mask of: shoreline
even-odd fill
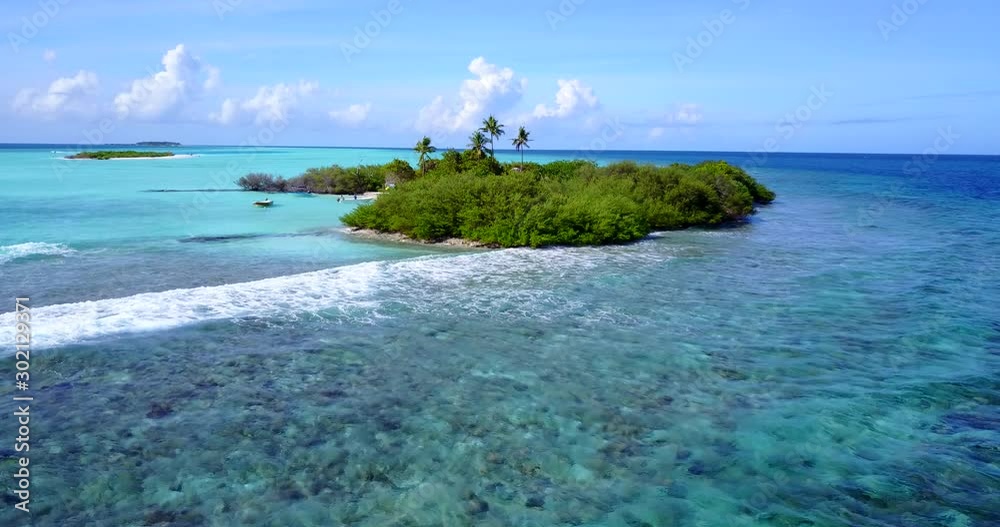
[[[451,238],[436,242],[428,242],[415,239],[400,233],[392,233],[382,232],[370,229],[360,229],[349,227],[345,227],[338,230],[343,233],[361,240],[428,246],[491,250],[492,248],[481,243],[458,238]]]
[[[356,195],[358,196],[356,200],[354,199],[352,194],[313,194],[320,196],[336,196],[344,199],[342,200],[347,202],[354,201],[374,201],[383,193],[379,191],[370,191]],[[293,192],[285,192],[289,194]]]

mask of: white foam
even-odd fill
[[[115,334],[166,329],[209,320],[262,316],[274,316],[286,312],[314,311],[332,306],[361,306],[371,278],[377,273],[378,264],[370,263],[342,268],[244,283],[140,294],[129,297],[32,308],[33,345],[37,347],[58,346]],[[13,313],[5,313],[0,316],[0,326],[10,328],[14,326]]]
[[[382,317],[378,310],[382,299],[403,303],[420,312],[452,313],[456,316],[476,315],[537,319],[571,311],[588,313],[590,308],[552,290],[553,281],[565,279],[575,282],[582,280],[581,273],[601,264],[635,265],[664,259],[663,251],[639,251],[623,248],[581,249],[511,250],[450,256],[430,256],[392,262],[373,262],[252,282],[139,294],[127,297],[39,307],[32,309],[33,347],[52,347],[93,340],[111,335],[168,329],[207,321],[256,317],[279,318],[332,309],[338,310],[354,323],[370,323]],[[0,314],[0,333],[14,327],[14,313]],[[592,313],[606,319],[610,315],[596,312]]]
[[[64,256],[75,253],[74,250],[62,244],[55,244],[39,242],[27,242],[27,243],[5,246],[0,246],[0,265],[20,258],[36,255],[45,255]]]

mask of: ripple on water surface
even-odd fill
[[[755,266],[716,257],[743,241],[692,232],[671,234],[640,244],[602,249],[517,250],[366,264],[243,284],[142,295],[93,303],[38,308],[37,318],[53,328],[51,344],[72,342],[71,335],[102,337],[99,344],[75,343],[42,351],[33,367],[47,407],[36,433],[45,440],[38,455],[60,460],[37,468],[38,518],[55,524],[428,525],[906,525],[985,526],[997,523],[998,385],[997,328],[967,316],[990,277],[977,288],[924,292],[914,283],[894,298],[872,295],[885,278],[845,268],[805,266],[786,248],[755,254]],[[159,322],[163,331],[132,336],[120,330]],[[897,311],[890,305],[927,301],[927,310]]]

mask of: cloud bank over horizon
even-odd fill
[[[885,36],[878,22],[891,19],[892,11],[862,0],[847,0],[848,5],[804,4],[783,0],[772,3],[724,0],[717,7],[689,0],[669,5],[645,2],[614,5],[580,1],[553,24],[550,7],[526,0],[512,0],[505,8],[458,11],[440,0],[427,0],[419,9],[404,2],[376,6],[354,3],[224,1],[224,11],[203,0],[122,5],[108,0],[61,3],[57,11],[36,16],[36,4],[12,5],[7,23],[8,46],[0,52],[0,67],[16,74],[0,85],[1,142],[76,142],[97,128],[110,143],[164,136],[192,144],[236,144],[262,127],[284,122],[280,142],[313,146],[407,146],[426,133],[439,145],[463,147],[483,119],[493,114],[510,128],[530,127],[538,148],[578,148],[613,135],[610,149],[849,152],[920,152],[949,125],[963,134],[954,152],[996,153],[991,126],[1000,116],[1000,82],[990,13],[1000,13],[1000,6],[979,0],[961,10],[930,2]],[[813,104],[815,86],[834,94],[819,105]],[[778,51],[771,37],[777,33],[788,36]]]

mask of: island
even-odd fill
[[[740,168],[723,161],[707,161],[693,165],[679,164],[660,166],[625,161],[602,166],[588,160],[563,160],[544,164],[523,162],[523,149],[529,147],[530,135],[522,126],[511,143],[522,155],[521,163],[501,163],[494,157],[493,142],[505,133],[492,116],[471,136],[467,151],[447,150],[438,160],[431,157],[437,151],[427,136],[416,144],[419,171],[399,158],[385,165],[367,165],[350,168],[335,166],[310,169],[291,180],[262,173],[247,174],[236,183],[245,190],[355,195],[380,190],[377,200],[356,207],[340,219],[356,235],[390,240],[471,245],[497,248],[626,244],[646,237],[652,232],[741,223],[757,212],[756,206],[773,203],[776,194]]]
[[[66,159],[90,159],[103,160],[129,158],[153,158],[172,157],[176,155],[171,152],[153,151],[117,150],[103,150],[99,151],[88,151],[82,152],[66,157]]]
[[[144,141],[135,143],[135,146],[146,147],[178,147],[183,145],[177,142],[155,141]]]

